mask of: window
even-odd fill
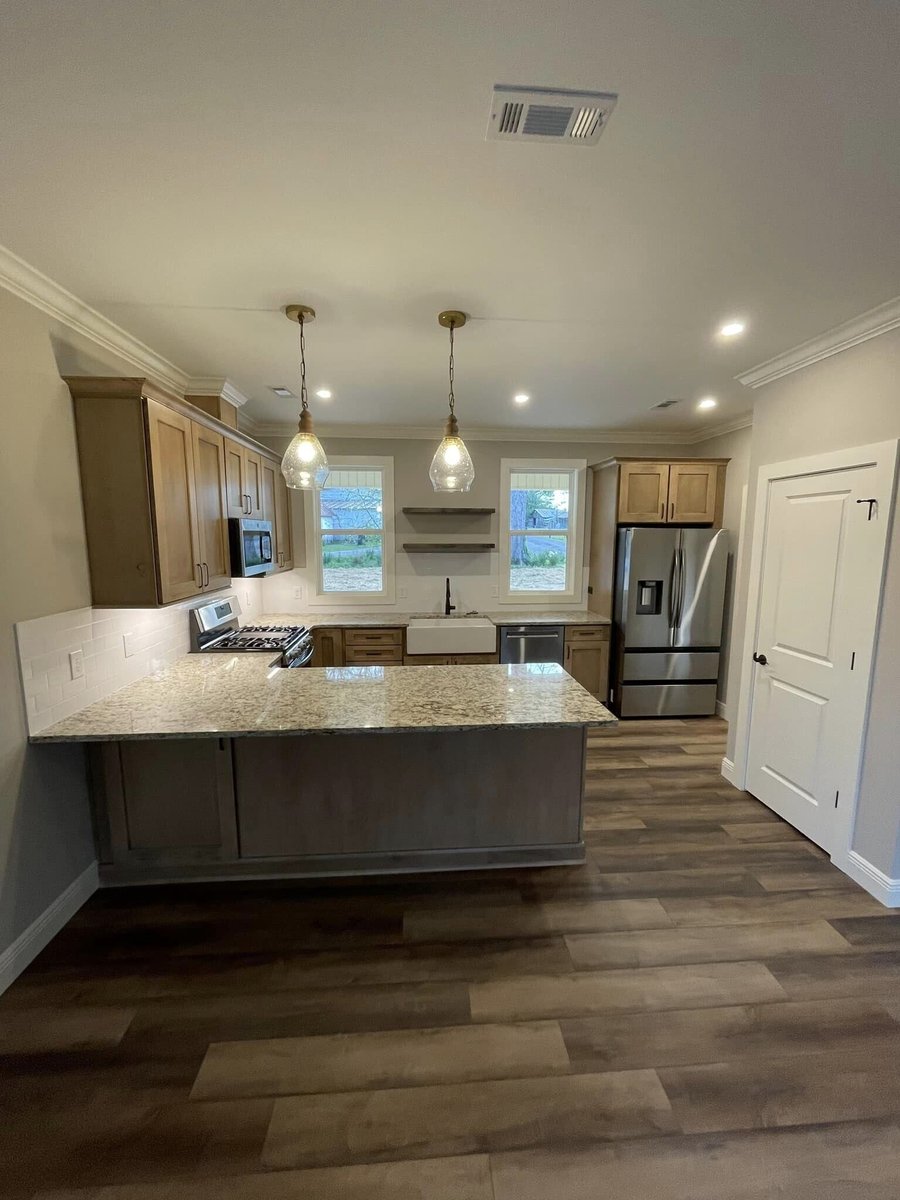
[[[317,559],[317,596],[331,600],[352,599],[392,602],[394,585],[393,492],[391,459],[348,459],[332,463],[325,487],[313,493],[312,530]]]
[[[501,497],[501,595],[508,603],[542,600],[580,601],[582,597],[583,522],[585,460],[567,460],[553,463],[531,460],[501,460]]]

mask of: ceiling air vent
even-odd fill
[[[559,89],[495,85],[486,135],[487,140],[552,141],[562,144],[581,145],[592,144],[598,140],[618,99],[614,93],[582,92]]]
[[[667,409],[676,405],[680,402],[679,399],[666,399],[652,406],[655,409]]]

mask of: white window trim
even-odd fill
[[[320,492],[316,490],[310,493],[310,503],[305,504],[307,542],[314,556],[314,594],[309,601],[311,607],[359,608],[362,604],[375,606],[395,604],[395,566],[396,560],[394,522],[394,459],[390,456],[356,456],[346,455],[334,460],[330,465],[333,469],[349,468],[354,469],[376,468],[383,472],[382,506],[383,524],[383,589],[379,592],[336,592],[323,590],[320,506]]]
[[[500,491],[499,560],[500,566],[498,594],[499,603],[524,607],[551,604],[563,607],[581,607],[584,602],[584,533],[587,459],[504,459],[500,463]],[[567,586],[565,591],[532,592],[512,591],[509,586],[510,566],[510,490],[511,474],[517,471],[551,471],[572,473],[574,477],[570,498],[567,567]]]

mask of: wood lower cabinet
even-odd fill
[[[147,400],[147,406],[152,484],[152,501],[158,551],[159,594],[163,604],[196,595],[203,587],[203,572],[198,523],[197,499],[193,464],[192,423],[188,418],[153,400]]]
[[[563,664],[568,673],[584,688],[603,702],[608,696],[610,626],[568,626],[566,630],[564,660]]]
[[[232,765],[232,741],[210,738],[105,743],[92,748],[92,780],[97,812],[101,820],[101,852],[108,862],[122,866],[143,866],[235,860],[238,856],[237,828]]]
[[[499,652],[483,653],[448,655],[404,655],[403,664],[409,666],[451,665],[455,666],[468,665],[490,665],[499,663]]]
[[[264,458],[261,462],[263,505],[262,518],[272,521],[275,557],[275,566],[272,573],[293,569],[292,539],[292,532],[290,514],[290,499],[288,489],[280,468],[280,464]]]
[[[343,630],[339,628],[317,628],[313,630],[314,653],[311,665],[315,667],[335,667],[344,665],[343,638]]]
[[[200,558],[203,575],[202,584],[204,590],[227,586],[231,579],[230,553],[227,532],[227,518],[224,437],[220,433],[192,422],[192,442]]]
[[[344,665],[353,665],[379,664],[387,665],[401,665],[403,661],[403,632],[401,628],[348,628],[344,630]]]

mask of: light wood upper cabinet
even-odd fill
[[[204,589],[225,586],[230,582],[231,572],[227,525],[226,487],[224,437],[216,431],[192,422],[193,452],[200,558],[203,573],[202,582]]]
[[[93,604],[148,607],[174,602],[230,585],[231,571],[227,522],[230,515],[263,516],[263,464],[273,472],[273,522],[278,522],[286,549],[284,565],[290,561],[290,517],[286,499],[279,509],[278,458],[219,421],[143,378],[68,377],[66,381],[73,398]]]
[[[716,513],[717,491],[719,468],[716,464],[698,462],[672,464],[670,469],[667,517],[671,523],[713,523]]]
[[[665,522],[666,518],[670,468],[668,463],[658,462],[624,462],[620,469],[618,505],[618,522],[624,524],[652,523]]]
[[[275,552],[275,572],[293,568],[292,539],[289,493],[279,464],[267,459],[262,459],[261,464],[262,492],[262,518],[272,521]]]
[[[193,596],[201,590],[203,579],[197,512],[197,503],[193,465],[192,424],[188,418],[153,400],[147,400],[153,504],[158,551],[158,571],[160,598],[165,603]]]

